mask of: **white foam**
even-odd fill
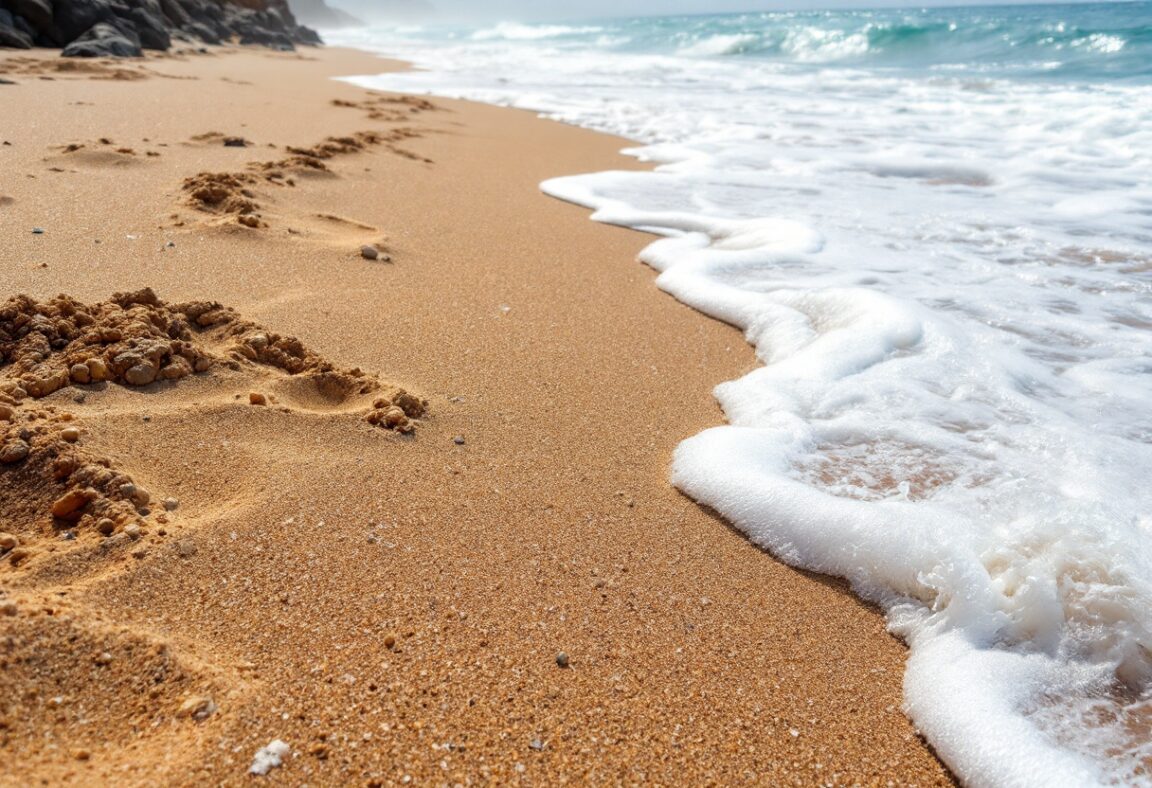
[[[648,143],[629,152],[658,165],[654,172],[610,172],[549,180],[545,192],[595,209],[595,219],[663,234],[641,257],[660,272],[657,285],[677,298],[744,331],[764,366],[715,390],[729,423],[684,441],[673,460],[673,482],[786,562],[848,578],[857,592],[885,607],[891,627],[912,646],[905,683],[907,711],[948,764],[964,781],[977,785],[1070,785],[1146,783],[1152,748],[1144,734],[1152,712],[1152,275],[1152,88],[1018,83],[960,75],[913,79],[859,70],[790,68],[745,58],[711,59],[468,45],[440,52],[431,72],[361,79],[366,86],[457,95],[540,110],[557,119],[617,133]],[[832,35],[803,45],[834,60],[860,45]]]
[[[729,34],[727,35],[714,35],[681,48],[679,54],[692,57],[719,56],[738,54],[747,50],[759,42],[759,36],[755,34]]]
[[[267,775],[269,771],[282,765],[284,757],[289,754],[291,749],[289,745],[280,739],[276,739],[257,751],[249,770],[251,774],[260,776]]]
[[[514,22],[502,22],[492,27],[473,32],[472,39],[478,41],[487,41],[500,39],[509,40],[520,40],[524,41],[600,32],[602,28],[594,26],[536,25],[530,25]]]

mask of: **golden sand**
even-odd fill
[[[153,288],[169,321],[189,302],[219,302],[234,310],[241,332],[194,325],[156,358],[156,376],[175,363],[183,373],[154,382],[83,379],[91,357],[116,367],[121,340],[55,347],[0,369],[0,392],[15,401],[4,443],[26,442],[30,454],[0,468],[0,548],[0,780],[6,784],[355,784],[507,782],[574,783],[942,784],[951,780],[900,711],[904,649],[842,583],[782,566],[668,484],[669,457],[679,441],[723,420],[709,390],[756,364],[740,335],[657,292],[651,271],[633,260],[645,236],[589,222],[586,211],[541,196],[537,184],[549,176],[640,165],[617,154],[624,141],[485,106],[371,94],[328,77],[381,71],[389,65],[358,52],[330,49],[293,55],[238,50],[66,67],[50,53],[0,55],[0,107],[0,300],[26,293],[55,321],[64,302],[132,323],[106,304],[111,295]],[[327,371],[371,381],[367,391],[317,385],[314,370],[269,363],[253,333],[292,342]],[[422,401],[409,434],[385,427],[401,388]],[[256,750],[279,738],[290,751],[263,779],[248,775]]]

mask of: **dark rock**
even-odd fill
[[[248,143],[243,137],[225,137],[223,144],[226,147],[247,147]]]
[[[98,23],[81,36],[65,47],[61,54],[65,57],[138,57],[143,55],[139,44],[132,41],[117,27],[106,23]]]
[[[53,11],[51,2],[47,0],[11,0],[8,4],[16,14],[26,20],[35,32],[44,32],[50,30],[53,25]]]
[[[18,28],[16,24],[16,18],[7,10],[0,7],[0,47],[7,47],[23,49],[31,48],[33,44],[33,38]]]
[[[163,20],[163,15],[157,1],[151,3],[133,7],[130,12],[130,18],[140,39],[140,44],[143,48],[163,51],[168,49],[171,45],[171,39]]]
[[[189,22],[182,26],[183,31],[200,41],[207,44],[217,45],[222,42],[220,35],[211,27],[199,22]]]

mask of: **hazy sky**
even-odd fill
[[[438,17],[456,19],[499,19],[527,21],[549,19],[574,19],[598,16],[614,16],[650,14],[707,13],[785,9],[899,6],[912,7],[951,5],[1004,4],[1004,0],[969,0],[963,3],[956,0],[834,0],[815,2],[779,0],[583,0],[576,2],[569,0],[426,0],[438,10]],[[374,10],[387,7],[398,8],[420,4],[419,0],[330,0],[330,4],[367,16]]]

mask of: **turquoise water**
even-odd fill
[[[528,40],[538,37],[539,31],[555,30],[557,35],[547,36],[551,46],[650,54],[694,52],[706,56],[761,59],[814,67],[832,63],[870,68],[958,71],[1042,79],[1140,81],[1152,80],[1152,2],[962,8],[772,12],[717,15],[596,20],[561,26],[499,25],[485,30],[445,27],[435,31],[449,38]]]

